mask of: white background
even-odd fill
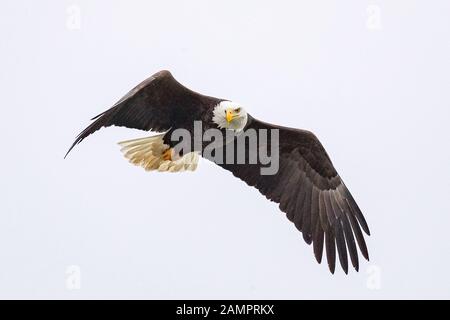
[[[450,298],[449,243],[450,207],[450,156],[448,123],[450,114],[450,1],[443,1],[221,1],[3,1],[0,16],[1,157],[0,162],[0,298],[265,298],[272,299],[329,298]],[[318,135],[367,218],[373,235],[368,240],[371,262],[361,262],[361,272],[329,274],[326,264],[318,265],[298,231],[271,202],[227,172],[203,160],[197,172],[184,174],[148,173],[127,163],[115,142],[147,134],[134,130],[107,128],[88,138],[63,161],[63,156],[79,131],[89,124],[89,119],[112,105],[132,87],[160,69],[169,69],[180,82],[199,92],[241,102],[253,116],[269,122],[312,130]],[[72,264],[82,273],[70,274]],[[79,274],[81,282],[70,283]]]

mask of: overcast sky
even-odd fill
[[[0,161],[0,298],[255,298],[280,299],[331,298],[450,298],[450,200],[450,156],[448,123],[450,116],[450,1],[437,1],[203,1],[10,1],[3,1],[0,16],[1,156]],[[66,160],[62,158],[77,134],[88,124],[91,117],[110,107],[131,88],[160,69],[169,69],[182,84],[202,93],[239,101],[254,117],[272,123],[312,130],[320,139],[367,218],[372,234],[367,241],[372,261],[361,263],[361,272],[329,274],[326,264],[317,265],[312,250],[278,207],[226,171],[204,160],[195,173],[175,174],[148,173],[127,163],[119,151],[118,141],[145,136],[145,132],[116,128],[102,130],[79,145]]]

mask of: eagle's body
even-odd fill
[[[202,95],[188,89],[177,82],[168,71],[161,71],[143,82],[133,89],[110,109],[93,118],[94,122],[80,133],[68,152],[86,137],[101,128],[116,125],[148,131],[162,132],[162,134],[150,137],[121,142],[122,150],[127,158],[134,164],[142,166],[147,170],[153,170],[177,172],[196,169],[199,155],[203,154],[206,144],[191,144],[191,149],[178,154],[173,154],[177,143],[172,141],[171,136],[175,129],[184,129],[193,134],[195,130],[195,122],[201,122],[202,133],[211,129],[244,133],[250,130],[269,130],[276,129],[279,133],[279,171],[272,175],[262,175],[260,170],[263,165],[259,160],[253,164],[219,163],[219,165],[258,190],[270,200],[280,204],[280,208],[302,233],[305,241],[313,246],[316,259],[320,264],[325,244],[328,263],[331,272],[335,271],[336,249],[342,267],[347,274],[348,267],[347,251],[354,269],[359,269],[357,244],[364,257],[368,260],[368,253],[362,230],[369,234],[367,223],[353,198],[333,166],[329,157],[318,139],[308,131],[283,127],[262,122],[252,117],[236,104],[227,100]],[[264,145],[258,144],[257,148],[271,149],[270,140]],[[226,140],[221,147],[226,154]]]

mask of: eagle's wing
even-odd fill
[[[164,70],[153,75],[135,87],[121,99],[111,108],[93,118],[95,121],[80,133],[68,151],[66,155],[79,143],[85,138],[96,131],[102,128],[114,125],[143,130],[152,130],[158,132],[166,131],[172,128],[182,127],[186,123],[191,123],[198,118],[205,108],[209,107],[211,104],[218,103],[219,99],[202,95],[188,89],[175,80],[169,71]]]
[[[230,171],[236,176],[257,189],[270,200],[279,203],[279,207],[303,234],[304,240],[309,244],[313,243],[314,254],[318,262],[321,263],[324,243],[330,272],[335,273],[336,247],[342,269],[347,273],[348,267],[347,248],[355,270],[359,270],[357,243],[363,256],[369,260],[368,252],[361,228],[369,235],[370,231],[361,211],[347,188],[333,166],[331,161],[325,150],[315,135],[307,131],[282,127],[265,123],[250,117],[249,123],[246,129],[279,129],[279,171],[274,175],[260,175],[260,165],[221,164],[221,166]],[[267,150],[271,148],[264,145]]]

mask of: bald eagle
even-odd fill
[[[191,146],[191,150],[175,153],[175,143],[171,137],[175,129],[183,129],[193,133],[194,123],[199,122],[203,125],[202,132],[211,129],[227,132],[244,133],[254,130],[277,130],[279,137],[277,154],[279,163],[277,173],[263,176],[260,170],[263,164],[260,160],[252,164],[233,161],[217,163],[250,186],[256,187],[268,200],[278,203],[280,209],[302,234],[305,242],[313,245],[313,252],[319,264],[322,260],[323,250],[325,246],[329,270],[334,273],[337,253],[342,270],[348,274],[348,254],[355,271],[359,269],[358,246],[363,257],[369,259],[368,252],[362,230],[369,236],[370,231],[363,215],[357,204],[334,167],[326,151],[313,133],[303,130],[284,127],[263,122],[252,117],[242,106],[229,100],[216,98],[199,94],[183,86],[167,71],[160,71],[139,84],[109,109],[94,117],[92,123],[78,135],[66,155],[85,138],[103,127],[119,126],[161,133],[150,137],[120,142],[124,155],[132,163],[146,169],[169,172],[192,171],[196,169],[199,157],[205,150],[205,142]],[[271,148],[270,142],[260,142],[254,148],[259,150]],[[215,149],[225,148],[230,143],[225,141]],[[247,142],[246,148],[250,148]]]

